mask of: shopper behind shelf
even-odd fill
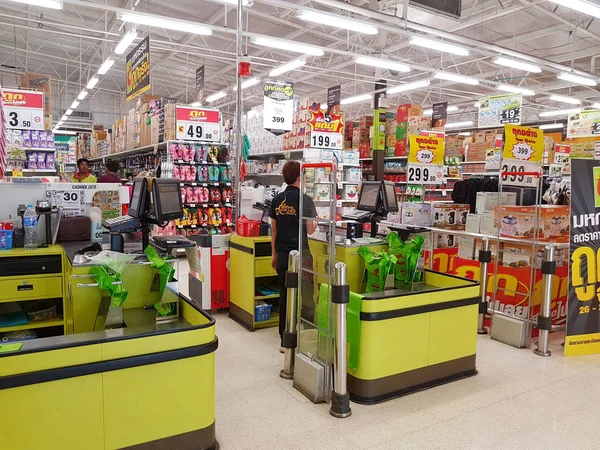
[[[106,174],[100,176],[97,181],[99,183],[121,183],[120,179],[117,175],[119,168],[119,164],[115,161],[108,161],[106,164]]]
[[[285,274],[287,269],[289,252],[299,249],[299,229],[300,219],[299,212],[300,190],[300,163],[296,161],[288,161],[284,166],[282,171],[285,183],[289,186],[273,199],[270,212],[272,231],[271,239],[272,265],[273,269],[277,271],[279,291],[279,333],[282,338],[286,320],[287,300],[287,290],[285,286]],[[317,227],[316,221],[310,220],[303,220],[303,247],[302,251],[303,257],[302,265],[312,271],[312,259],[308,246],[308,234],[313,234]],[[309,284],[306,289],[302,289],[303,293],[308,294],[302,300],[302,316],[312,322],[314,318],[314,302],[311,275],[311,279],[299,280],[303,283]],[[313,218],[317,216],[315,206],[311,198],[305,194],[303,198],[303,216]]]
[[[96,183],[97,181],[96,177],[89,172],[89,161],[85,158],[80,158],[77,162],[78,172],[72,176],[72,181],[76,183]]]

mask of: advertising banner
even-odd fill
[[[447,122],[447,114],[448,102],[442,102],[440,103],[434,103],[432,107],[432,121],[431,126],[434,128],[440,128],[445,126]]]
[[[600,289],[600,280],[598,276],[600,263],[600,161],[577,159],[572,159],[571,164],[572,171],[578,176],[572,178],[571,187],[570,263],[571,267],[571,282],[569,288],[567,321],[565,343],[565,356],[600,353],[600,305],[598,293]]]
[[[13,129],[44,130],[44,93],[41,91],[32,91],[13,89],[4,89],[4,94],[3,98],[4,104],[4,110],[6,117],[6,124],[7,128]]]
[[[341,85],[337,85],[332,87],[328,88],[327,93],[327,114],[340,114],[341,90]]]
[[[567,134],[567,138],[589,137],[600,136],[600,109],[596,109],[594,110],[586,110],[571,114],[568,117]]]
[[[205,66],[203,65],[196,70],[196,82],[197,100],[200,104],[200,105],[204,104],[205,98]]]
[[[292,130],[293,112],[294,108],[293,101],[294,90],[292,82],[268,80],[263,84],[264,98],[263,123],[263,128],[276,135],[280,135]]]
[[[219,110],[181,106],[176,106],[176,140],[188,140],[214,142],[220,142],[221,138],[220,133],[221,129],[220,122],[220,115]]]
[[[508,124],[517,125],[521,125],[522,99],[522,94],[511,93],[507,94],[483,97],[479,101],[478,128],[493,128]]]
[[[532,175],[525,175],[525,173],[540,172],[540,165],[544,151],[544,140],[543,131],[535,128],[506,125],[504,136],[504,146],[502,156],[502,163],[501,172],[510,172],[511,175],[502,175],[502,183],[505,185],[527,187],[535,187],[538,185],[540,178]],[[524,175],[517,175],[518,171],[524,173]]]
[[[444,144],[444,138],[432,135],[425,136],[415,135],[409,135],[410,149],[408,158],[407,175],[407,179],[408,183],[421,184],[441,184],[443,180]]]
[[[127,55],[126,62],[127,88],[126,86],[127,102],[150,89],[150,50],[149,35],[144,39]]]

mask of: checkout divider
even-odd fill
[[[171,277],[175,261],[160,246],[156,249],[163,254],[158,258],[151,252],[135,255],[119,276],[109,269],[107,278],[91,254],[78,256],[79,249],[89,246],[89,241],[78,241],[40,247],[35,250],[16,249],[0,251],[0,304],[23,305],[50,298],[54,301],[58,316],[46,321],[34,321],[16,326],[0,327],[0,334],[13,337],[0,343],[0,404],[11,405],[11,412],[4,415],[0,443],[1,449],[30,450],[57,448],[65,450],[187,448],[216,449],[215,418],[215,352],[218,346],[214,319],[191,299],[179,293],[177,280]],[[37,331],[38,339],[15,338],[14,332]],[[43,188],[36,186],[30,193],[43,192]],[[35,198],[26,201],[35,205]]]

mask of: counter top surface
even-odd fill
[[[336,242],[336,246],[347,248],[358,248],[362,246],[373,246],[388,245],[387,241],[383,239],[379,239],[376,241],[368,243],[363,243],[355,242],[351,240],[345,239],[339,242]],[[309,237],[309,241],[311,240],[317,242],[329,244],[327,240],[316,238]]]
[[[62,242],[61,244],[68,260],[72,266],[77,267],[93,266],[95,264],[87,260],[85,263],[74,263],[75,254],[81,249],[91,245],[91,242],[87,241],[74,241],[72,242]],[[137,256],[136,261],[148,261],[146,255],[140,252]]]

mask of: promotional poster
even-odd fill
[[[150,89],[150,49],[149,36],[147,36],[127,55],[126,64],[127,88],[126,86],[127,102]]]
[[[445,126],[447,122],[447,114],[448,102],[441,102],[439,103],[434,103],[432,107],[432,128],[440,128]]]

